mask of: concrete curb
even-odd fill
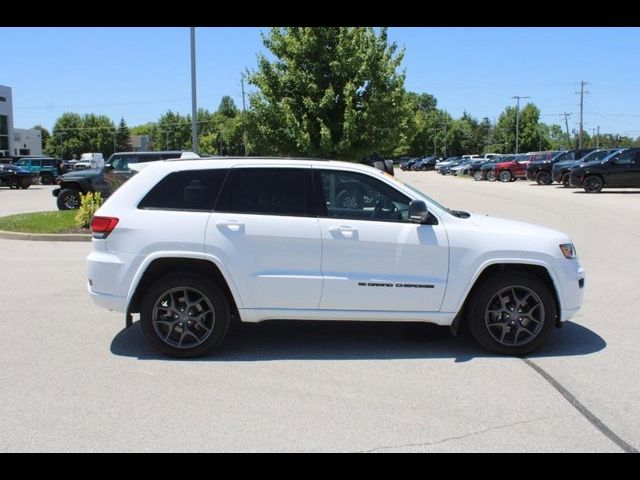
[[[28,233],[4,231],[0,231],[0,239],[18,240],[41,241],[73,241],[77,242],[80,241],[89,242],[92,238],[90,234],[46,234]]]

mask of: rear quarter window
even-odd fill
[[[139,209],[179,210],[186,211],[212,211],[228,172],[228,169],[212,169],[210,170],[195,170],[176,172],[172,173],[165,177],[151,189],[138,205]]]

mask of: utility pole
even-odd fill
[[[597,128],[596,143],[596,148],[599,148],[599,138],[600,132],[599,134],[600,128],[598,124]]]
[[[444,154],[443,158],[446,158],[447,156],[446,147],[447,149],[447,125],[448,124],[444,123]]]
[[[241,76],[242,103],[242,115],[243,137],[243,148],[244,156],[247,156],[246,145],[246,129],[245,102],[244,79],[244,72]]]
[[[581,89],[579,93],[580,93],[580,116],[579,135],[579,139],[578,148],[582,148],[583,126],[583,103],[584,93],[589,93],[584,91],[584,86],[588,83],[582,80],[580,83],[580,87]]]
[[[191,76],[192,98],[192,149],[194,153],[199,154],[198,130],[197,127],[197,114],[196,91],[196,67],[195,44],[195,27],[190,27],[191,51]]]
[[[515,153],[518,154],[519,152],[519,105],[520,99],[527,99],[532,97],[526,96],[513,96],[510,98],[514,98],[517,99],[516,114],[516,148]]]
[[[572,114],[564,112],[566,113],[560,114],[560,115],[564,116],[565,120],[566,132],[567,136],[567,140],[568,144],[567,145],[568,149],[571,149],[571,142],[568,124],[568,117]]]

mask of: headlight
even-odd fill
[[[571,259],[576,258],[576,252],[575,247],[571,244],[561,244],[559,246],[563,254],[567,259]]]

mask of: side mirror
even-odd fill
[[[428,222],[428,210],[425,202],[421,200],[412,200],[409,205],[409,220],[414,223],[425,224]]]

